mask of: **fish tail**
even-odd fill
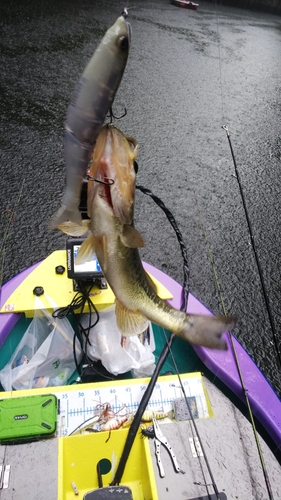
[[[227,344],[225,340],[222,336],[223,333],[233,328],[236,322],[236,317],[215,316],[186,315],[183,328],[179,334],[179,336],[194,344],[214,349],[223,350],[227,350]]]
[[[63,224],[68,221],[81,225],[82,217],[81,219],[81,214],[78,209],[79,208],[70,208],[65,205],[62,205],[52,218],[49,224],[49,228],[52,229],[57,228],[58,226]]]

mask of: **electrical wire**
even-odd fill
[[[90,291],[93,285],[92,281],[87,287],[87,282],[81,280],[77,280],[77,286],[78,290],[70,304],[65,307],[57,309],[53,312],[52,317],[61,319],[72,313],[76,319],[75,312],[79,310],[81,315],[85,308],[86,304],[88,305],[89,315],[89,324],[87,328],[84,328],[80,321],[77,321],[77,329],[74,330],[73,343],[73,355],[76,368],[79,375],[78,380],[83,383],[83,377],[87,367],[93,367],[93,363],[88,356],[87,351],[87,347],[90,343],[89,336],[90,330],[95,327],[99,320],[99,314],[97,309],[90,297]],[[76,351],[76,340],[78,339],[81,349],[84,353],[87,364],[81,370],[81,364],[78,363]],[[81,338],[78,338],[77,330],[83,334],[85,338],[85,346],[83,349],[83,343]],[[95,313],[96,319],[92,322],[92,314]],[[93,369],[97,374],[101,375],[101,373]],[[105,376],[104,378],[110,378]]]
[[[188,298],[189,282],[190,271],[188,263],[187,249],[183,241],[182,234],[173,215],[160,198],[155,195],[148,189],[142,186],[137,185],[136,188],[145,194],[151,197],[156,204],[160,207],[165,214],[170,224],[174,230],[179,244],[182,256],[183,262],[183,275],[182,298],[182,305],[183,309],[182,310],[186,311]]]

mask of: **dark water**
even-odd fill
[[[139,143],[139,183],[149,188],[165,201],[177,220],[187,245],[191,275],[191,291],[215,313],[223,312],[206,243],[210,246],[227,311],[240,317],[234,333],[247,349],[274,386],[281,394],[281,377],[256,265],[253,257],[246,221],[226,135],[220,126],[226,122],[229,127],[278,338],[281,345],[280,308],[281,233],[280,229],[281,193],[280,169],[281,165],[281,57],[281,18],[201,2],[197,12],[176,8],[166,0],[146,1],[135,0],[130,14],[133,36],[129,60],[125,75],[115,101],[116,113],[127,107],[128,115],[118,124],[123,131],[135,137]],[[6,234],[3,277],[5,281],[54,250],[65,246],[65,236],[56,231],[48,231],[45,226],[59,205],[64,185],[63,130],[67,107],[75,84],[103,34],[121,12],[123,4],[116,1],[41,0],[25,2],[3,0],[0,4],[1,42],[1,144],[1,194],[0,207],[2,240]],[[145,235],[146,247],[142,252],[143,259],[166,271],[178,281],[182,281],[182,265],[174,234],[161,211],[144,195],[136,193],[136,226]],[[9,217],[7,209],[15,211],[15,219],[6,236]]]

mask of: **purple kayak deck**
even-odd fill
[[[36,268],[39,262],[29,268],[23,271],[2,286],[0,293],[0,310],[9,297],[13,292],[23,281],[30,273],[34,269]],[[0,347],[2,346],[9,333],[20,318],[21,314],[9,313],[5,314],[0,314]]]
[[[266,379],[247,353],[236,339],[232,335],[244,382],[253,413],[274,441],[276,445],[276,450],[281,448],[281,402]],[[218,351],[196,346],[194,346],[195,351],[206,367],[228,387],[245,403],[244,396],[230,341],[230,335],[226,333],[225,335],[228,346],[228,351]],[[181,285],[161,271],[148,264],[144,263],[145,269],[149,272],[165,286],[173,294],[173,299],[169,301],[172,306],[179,309],[181,304]],[[18,275],[3,286],[1,292],[1,307],[15,289],[39,263],[37,263]],[[20,314],[11,313],[0,315],[0,348],[21,315]],[[187,311],[194,314],[213,315],[210,311],[198,300],[190,293]]]
[[[232,336],[240,367],[244,383],[251,406],[254,415],[262,425],[271,437],[276,445],[276,451],[281,449],[281,401],[276,394],[273,389],[259,369],[241,345],[234,336]],[[233,352],[229,334],[224,334],[228,345],[228,352],[223,351],[213,350],[199,346],[193,346],[195,351],[205,366],[240,398],[245,404],[245,400]],[[181,305],[181,293],[182,287],[178,283],[158,269],[146,264],[144,267],[157,279],[166,286],[168,290],[172,293],[174,298],[168,302],[174,307],[179,309]],[[195,314],[213,315],[208,309],[191,294],[189,294],[189,298],[187,312]]]

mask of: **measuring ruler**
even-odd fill
[[[94,416],[98,405],[110,404],[110,408],[115,413],[126,407],[126,412],[131,413],[135,413],[146,389],[150,379],[134,379],[121,381],[105,382],[78,386],[74,386],[67,387],[67,390],[56,394],[60,401],[59,432],[60,436],[66,436],[70,434],[88,419]],[[176,375],[166,376],[159,377],[152,394],[147,409],[155,412],[160,411],[167,413],[173,410],[174,400],[183,397],[182,391],[179,385],[178,377]],[[213,415],[209,399],[206,391],[201,373],[181,374],[183,386],[185,390],[186,396],[192,400],[196,405],[197,418],[207,418]]]

